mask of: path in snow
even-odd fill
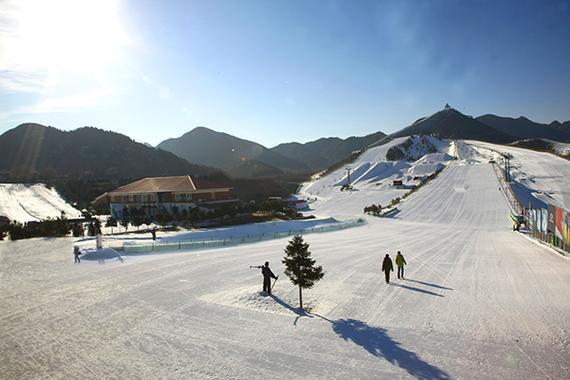
[[[294,308],[298,290],[282,277],[276,284],[274,303],[257,293],[261,282],[259,271],[248,267],[269,260],[275,273],[283,272],[280,263],[286,238],[224,249],[133,258],[102,265],[95,263],[73,264],[71,239],[41,239],[0,243],[0,372],[4,378],[299,378],[400,378],[445,379],[450,378],[561,379],[570,377],[570,297],[570,261],[510,230],[507,207],[490,164],[454,164],[401,205],[402,212],[394,219],[371,218],[365,226],[342,231],[306,236],[314,256],[326,272],[325,278],[304,296],[315,314],[303,313]],[[378,269],[382,255],[401,248],[408,262],[406,281],[395,280],[393,285],[385,285]]]

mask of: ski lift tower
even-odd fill
[[[350,186],[351,181],[350,177],[351,169],[348,165],[345,169],[347,172],[347,186]]]

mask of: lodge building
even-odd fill
[[[188,176],[155,177],[145,178],[120,187],[111,192],[104,194],[109,203],[111,215],[116,218],[121,219],[124,208],[143,208],[149,216],[154,216],[157,210],[163,209],[171,213],[176,208],[180,213],[184,210],[188,211],[196,207],[211,208],[225,204],[240,202],[233,196],[233,187],[214,181],[187,175]]]

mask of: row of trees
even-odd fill
[[[288,207],[279,201],[267,201],[259,204],[253,203],[248,203],[237,205],[224,205],[220,207],[207,210],[198,207],[188,210],[184,208],[181,209],[175,206],[171,209],[161,208],[155,211],[152,218],[148,209],[142,208],[123,208],[121,217],[118,221],[111,216],[107,219],[106,227],[115,226],[119,223],[127,229],[129,224],[138,227],[142,225],[149,225],[153,222],[163,226],[175,223],[187,226],[191,226],[199,222],[208,221],[218,219],[229,219],[244,215],[251,215],[252,213],[262,211],[281,215],[290,218],[298,217],[298,212]]]
[[[0,232],[0,235],[4,236],[6,232],[8,232],[11,240],[15,240],[38,237],[62,237],[66,236],[71,232],[72,226],[65,218],[59,218],[55,219],[48,219],[43,221],[35,222],[20,223],[15,221],[11,223]]]

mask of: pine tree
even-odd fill
[[[316,282],[323,278],[324,274],[322,270],[322,266],[315,266],[315,260],[311,258],[311,254],[308,250],[309,244],[304,242],[302,235],[295,235],[289,242],[288,246],[285,249],[285,255],[282,261],[286,268],[284,272],[290,279],[293,284],[299,286],[299,294],[300,308],[303,309],[302,293],[302,289],[309,289],[313,287]]]

